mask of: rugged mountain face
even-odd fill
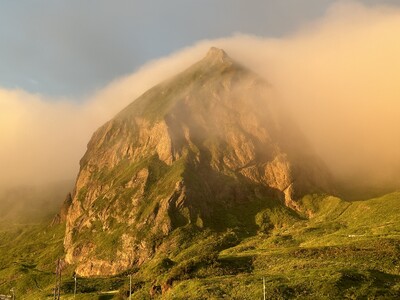
[[[255,221],[257,213],[271,207],[280,206],[297,210],[297,199],[305,193],[327,189],[328,176],[323,166],[315,157],[296,128],[281,111],[273,96],[269,85],[255,74],[233,61],[223,50],[211,48],[206,57],[183,72],[149,90],[95,132],[80,163],[80,169],[72,201],[66,220],[67,225],[65,238],[66,262],[77,265],[77,273],[84,276],[115,274],[142,263],[149,259],[160,249],[167,238],[176,228],[187,226],[217,230],[232,228],[255,230],[261,225]],[[262,221],[269,222],[267,213]]]

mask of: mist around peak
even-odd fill
[[[355,180],[366,185],[387,183],[398,188],[400,164],[400,140],[398,136],[400,125],[399,89],[398,80],[400,76],[400,41],[400,13],[397,8],[388,6],[364,6],[356,2],[346,3],[342,2],[333,6],[323,18],[305,25],[286,37],[272,39],[241,35],[213,40],[205,40],[171,55],[148,63],[133,74],[115,80],[105,87],[82,99],[55,99],[18,90],[0,89],[0,163],[2,170],[0,176],[1,188],[31,184],[41,184],[53,181],[74,178],[78,171],[78,161],[82,156],[92,133],[102,124],[154,85],[173,76],[204,57],[211,47],[222,49],[236,61],[264,77],[273,89],[274,97],[285,105],[313,147],[336,177],[343,181]]]

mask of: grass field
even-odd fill
[[[140,269],[132,270],[133,299],[263,299],[263,277],[265,281],[265,292],[268,299],[400,299],[400,193],[392,193],[379,198],[361,201],[347,202],[331,196],[309,195],[302,199],[303,210],[297,221],[284,222],[267,232],[247,236],[233,230],[217,233],[205,230],[192,232],[190,228],[177,230],[170,239],[178,242],[182,247],[168,247]],[[0,224],[0,294],[7,294],[13,286],[18,299],[51,299],[55,278],[55,260],[63,255],[62,241],[64,230],[64,225],[49,227],[47,221],[39,224]],[[75,299],[126,299],[129,286],[129,280],[126,273],[112,278],[78,278],[78,293]],[[64,269],[61,299],[73,299],[73,265]]]

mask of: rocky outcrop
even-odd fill
[[[112,275],[141,264],[152,257],[172,231],[179,227],[188,225],[212,228],[248,226],[243,214],[236,207],[254,207],[253,202],[261,207],[280,204],[297,210],[296,197],[312,189],[323,190],[327,183],[327,173],[309,149],[306,142],[280,111],[279,106],[271,96],[269,85],[255,74],[234,62],[223,50],[212,48],[205,58],[177,76],[149,90],[102,127],[95,132],[81,161],[73,199],[68,211],[65,240],[66,261],[77,266],[76,272],[81,276]]]

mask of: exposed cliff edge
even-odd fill
[[[230,228],[245,228],[249,231],[258,229],[255,214],[269,207],[282,206],[295,211],[297,207],[296,199],[306,193],[323,191],[328,188],[329,175],[323,165],[315,156],[298,130],[282,112],[268,84],[255,74],[235,62],[221,49],[211,48],[206,57],[183,72],[149,90],[95,132],[81,161],[74,194],[66,219],[66,234],[65,238],[66,262],[76,264],[78,274],[84,276],[116,274],[134,266],[138,266],[153,256],[167,238],[176,228],[188,225],[215,230]]]

